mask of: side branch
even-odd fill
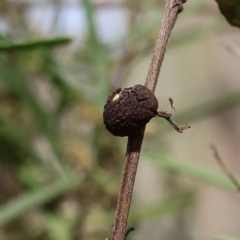
[[[230,171],[228,170],[220,156],[218,152],[218,150],[215,145],[211,144],[210,143],[210,148],[212,149],[214,156],[217,162],[221,168],[222,170],[225,174],[230,180],[236,188],[238,192],[239,190],[240,192],[240,185],[238,181]]]

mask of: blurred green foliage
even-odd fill
[[[103,106],[111,89],[123,84],[136,59],[152,51],[162,14],[162,5],[155,1],[146,4],[135,0],[124,2],[130,14],[129,29],[125,37],[114,44],[103,44],[98,37],[94,19],[95,5],[89,0],[83,0],[82,4],[85,11],[88,33],[81,45],[75,46],[75,51],[71,50],[73,38],[65,37],[56,37],[35,39],[34,33],[28,30],[23,13],[27,12],[28,3],[18,5],[10,1],[2,1],[2,13],[10,13],[6,21],[12,22],[27,36],[18,42],[15,35],[10,33],[1,37],[0,46],[0,202],[0,239],[14,240],[35,239],[54,239],[59,240],[82,239],[104,239],[110,235],[122,169],[126,140],[112,137],[105,129],[102,122]],[[181,214],[194,200],[193,192],[183,189],[165,197],[166,199],[148,206],[133,206],[129,220],[136,227],[146,220],[170,214]],[[155,153],[146,153],[149,159],[155,163],[158,167],[190,176],[218,186],[232,189],[232,185],[225,176],[193,163],[180,164],[168,159],[160,151]],[[194,121],[230,108],[240,103],[239,93],[222,98],[200,106],[177,115],[176,119],[183,121]],[[195,33],[207,34],[200,28],[193,27],[185,31],[184,37],[178,32],[171,42],[171,47],[176,47],[189,41],[197,39]],[[187,14],[194,14],[206,7],[207,3],[196,3]],[[143,14],[143,19],[138,21],[139,14]],[[162,136],[170,129],[165,127]],[[118,76],[117,79],[112,80],[112,76]],[[120,56],[115,56],[119,50]]]

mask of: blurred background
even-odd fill
[[[0,0],[0,240],[87,240],[110,238],[118,191],[120,184],[127,139],[112,136],[104,127],[102,117],[103,107],[109,94],[117,87],[129,87],[135,84],[144,84],[164,9],[164,1],[158,0],[141,1],[137,0],[81,0]],[[215,1],[194,0],[186,2],[184,12],[180,15],[171,38],[155,94],[159,101],[159,109],[170,109],[168,98],[173,97],[177,111],[173,118],[180,124],[190,123],[192,128],[179,135],[164,119],[152,119],[147,127],[136,179],[129,221],[129,225],[137,229],[127,239],[146,240],[184,240],[216,239],[227,240],[240,239],[240,198],[236,188],[221,170],[214,157],[209,145],[214,144],[230,172],[235,176],[240,175],[240,80],[240,30],[229,25],[219,11]]]

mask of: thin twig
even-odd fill
[[[143,127],[139,132],[134,135],[130,135],[128,138],[128,142],[124,168],[123,172],[122,181],[119,193],[113,228],[112,236],[112,240],[125,240],[127,231],[126,230],[129,211],[131,202],[134,183],[141,149],[141,147],[144,135],[145,127]],[[177,19],[178,14],[182,11],[182,3],[186,2],[186,0],[167,0],[165,8],[164,15],[160,29],[155,46],[152,61],[149,70],[145,85],[147,87],[154,93],[157,82],[165,52],[168,41],[171,34],[171,31]]]
[[[170,124],[171,125],[172,125],[177,132],[181,133],[186,129],[190,128],[192,127],[188,124],[186,124],[182,126],[180,126],[176,123],[174,121],[171,117],[173,112],[177,111],[176,110],[175,106],[174,108],[174,103],[172,98],[169,98],[169,100],[171,107],[171,111],[170,113],[165,110],[163,111],[158,111],[157,115],[156,116],[166,119]]]
[[[128,228],[125,233],[125,239],[126,239],[130,232],[135,231],[135,228],[133,227],[128,227]]]
[[[211,144],[210,143],[210,147],[212,150],[215,158],[222,170],[227,176],[231,181],[237,189],[237,191],[240,191],[240,185],[238,181],[233,175],[234,174],[231,174],[225,165],[219,154],[217,149],[215,145]]]
[[[169,98],[169,100],[171,107],[171,113],[176,112],[176,108],[175,108],[173,99],[171,98]]]

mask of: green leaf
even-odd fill
[[[46,225],[49,231],[49,233],[52,238],[52,239],[59,240],[70,240],[72,239],[71,234],[71,223],[69,220],[61,218],[61,216],[51,214],[53,215],[47,215],[47,221]]]
[[[129,222],[131,222],[131,224],[138,223],[147,219],[150,219],[163,216],[168,214],[172,214],[183,210],[192,203],[192,194],[189,193],[185,194],[187,193],[179,195],[178,195],[157,203],[149,205],[136,207],[134,205],[130,213]]]
[[[21,70],[16,66],[12,66],[7,65],[5,61],[1,59],[0,66],[0,78],[3,83],[13,91],[18,94],[27,105],[28,105],[32,112],[35,119],[36,124],[41,132],[43,133],[50,143],[58,160],[54,161],[54,165],[58,171],[62,176],[66,176],[64,170],[61,164],[62,156],[60,144],[59,139],[57,133],[56,124],[50,114],[48,114],[44,108],[40,105],[35,95],[32,93],[27,84],[24,76]]]
[[[102,108],[106,101],[106,100],[108,93],[109,85],[108,87],[107,70],[107,53],[106,49],[99,39],[96,27],[95,18],[94,13],[95,15],[95,11],[94,6],[91,0],[84,0],[80,2],[84,5],[85,14],[88,30],[88,40],[87,51],[92,63],[92,67],[93,75],[92,79],[91,79],[94,85],[94,89],[96,90],[96,93],[93,99],[95,104],[99,107]]]
[[[0,126],[1,124],[0,131],[0,138],[5,140],[9,140],[12,144],[16,144],[17,145],[27,153],[31,159],[35,160],[38,162],[42,162],[42,160],[38,153],[36,152],[31,144],[25,136],[23,132],[18,128],[12,124],[8,121],[0,114]],[[15,159],[15,161],[19,161],[19,159]]]
[[[64,193],[75,189],[79,186],[81,182],[80,179],[76,178],[72,178],[68,180],[59,180],[56,182],[47,186],[39,188],[36,190],[23,193],[19,196],[17,197],[5,204],[0,207],[0,226],[7,223],[12,220],[19,216],[19,215],[32,208],[37,207],[47,202]]]
[[[71,38],[65,37],[59,37],[57,38],[48,39],[34,40],[28,40],[20,43],[8,42],[4,43],[0,43],[0,51],[22,51],[35,49],[37,48],[52,47],[64,44],[71,42]]]
[[[160,156],[162,157],[152,154],[148,155],[151,161],[155,163],[162,168],[175,172],[183,174],[200,180],[213,185],[224,188],[232,190],[236,189],[236,188],[228,177],[221,173],[219,173],[212,169],[209,169],[209,167],[205,167],[199,164],[191,162],[176,162],[171,161],[166,157]]]
[[[54,85],[58,89],[61,94],[62,98],[66,100],[72,100],[72,99],[80,101],[87,98],[86,97],[84,91],[82,91],[74,86],[68,81],[64,78],[62,73],[61,70],[61,66],[59,66],[55,59],[50,55],[48,54],[49,55],[45,57],[45,69],[43,69],[47,74]]]
[[[30,189],[37,189],[35,188],[41,187],[41,180],[39,179],[39,175],[36,170],[37,168],[32,164],[23,164],[25,165],[21,165],[21,167],[19,169],[18,175],[21,182]]]
[[[174,115],[174,119],[178,122],[185,121],[186,119],[190,122],[194,121],[211,116],[211,115],[220,113],[233,107],[235,107],[240,104],[240,91],[234,93],[209,101],[207,101],[198,105],[196,105],[193,107],[185,111],[181,111],[181,113]]]
[[[237,238],[229,236],[218,236],[220,237],[216,237],[215,240],[240,240],[239,238]]]
[[[86,21],[88,29],[88,36],[90,43],[90,45],[92,45],[94,49],[92,50],[96,50],[100,45],[100,41],[98,37],[96,25],[94,17],[95,10],[93,5],[91,1],[92,0],[83,0],[82,3],[84,6]]]

